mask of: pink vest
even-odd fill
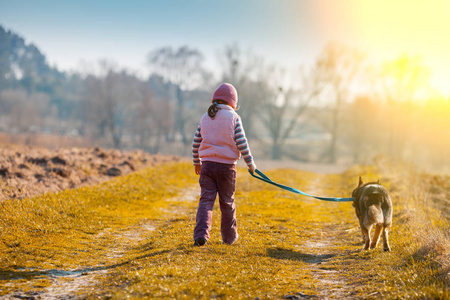
[[[219,104],[220,109],[213,120],[205,113],[200,121],[202,141],[199,148],[199,155],[202,161],[209,161],[228,164],[236,164],[240,157],[240,153],[236,145],[235,136],[235,132],[236,120],[240,117],[231,106]]]

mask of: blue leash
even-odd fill
[[[310,195],[299,190],[288,186],[282,185],[273,181],[268,177],[260,171],[257,168],[255,171],[259,176],[256,175],[249,170],[248,170],[251,175],[256,178],[265,182],[273,185],[291,192],[299,194],[306,196],[315,198],[320,200],[336,202],[343,202],[354,201],[354,198],[345,198],[323,197],[319,197],[311,195]]]

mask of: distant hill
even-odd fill
[[[55,68],[49,65],[45,56],[33,43],[27,43],[24,38],[10,30],[6,30],[3,26],[0,25],[0,90],[10,89],[23,88],[29,92],[42,92],[50,95],[55,93],[55,83],[64,81],[66,75]]]

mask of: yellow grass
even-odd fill
[[[355,167],[340,175],[319,175],[302,171],[280,170],[265,172],[274,180],[314,194],[326,196],[349,196],[360,174],[367,181],[380,179],[392,192],[394,207],[394,222],[391,238],[392,253],[384,253],[380,244],[376,250],[361,252],[362,243],[356,216],[350,203],[330,203],[303,197],[272,187],[249,176],[246,170],[239,169],[236,195],[239,241],[231,246],[222,244],[220,234],[220,210],[215,207],[211,239],[205,247],[193,247],[192,235],[199,192],[198,178],[189,164],[178,163],[165,165],[113,180],[102,185],[17,201],[0,202],[0,250],[2,254],[0,264],[0,295],[48,293],[48,288],[58,285],[64,280],[70,283],[83,277],[92,279],[68,294],[91,298],[138,299],[142,298],[181,299],[215,298],[232,299],[277,299],[299,293],[339,299],[344,298],[416,298],[449,299],[449,222],[432,207],[424,206],[420,197],[426,194],[426,187],[411,188],[411,184],[419,175],[397,169],[388,170],[377,165],[366,167]],[[73,271],[77,278],[62,275],[55,279],[55,271]]]

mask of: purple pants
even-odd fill
[[[213,209],[217,193],[219,194],[219,201],[221,213],[221,231],[223,243],[232,244],[238,239],[236,217],[236,212],[234,200],[236,177],[236,165],[232,164],[226,164],[206,161],[202,163],[200,178],[199,181],[201,189],[201,193],[199,203],[196,219],[196,226],[194,232],[194,240],[201,238],[208,240],[210,236]]]

